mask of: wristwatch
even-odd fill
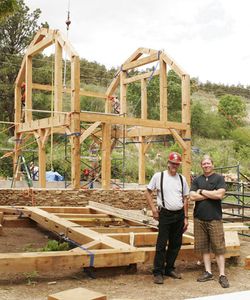
[[[200,196],[201,195],[202,195],[203,190],[201,188],[199,191]]]

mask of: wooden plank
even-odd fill
[[[250,255],[246,257],[245,260],[245,269],[250,270]]]
[[[160,120],[162,121],[166,121],[168,118],[168,107],[167,88],[167,66],[165,60],[164,62],[162,58],[160,60]]]
[[[3,233],[3,231],[2,224],[0,224],[0,237]]]
[[[81,111],[80,116],[81,121],[92,122],[94,122],[99,121],[103,123],[114,124],[126,125],[139,126],[149,127],[160,128],[166,129],[171,128],[179,130],[186,130],[186,124],[177,122],[164,121],[152,120],[145,120],[138,118],[137,118],[118,116],[114,114],[108,114],[92,112],[85,112]],[[18,131],[21,132],[21,130]]]
[[[94,300],[105,300],[107,299],[106,295],[84,288],[78,287],[80,288],[76,288],[63,291],[48,296],[48,300],[71,300],[75,299]]]

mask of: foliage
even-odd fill
[[[63,242],[61,243],[55,240],[49,240],[47,244],[44,248],[41,249],[41,251],[68,251],[69,249],[69,244],[67,242]]]
[[[242,147],[244,147],[249,148],[249,152],[250,150],[250,132],[249,127],[244,127],[246,128],[236,128],[231,134],[231,136],[233,140],[233,146],[236,152],[239,152]]]
[[[201,135],[202,133],[202,127],[205,121],[205,113],[202,105],[199,101],[191,106],[191,129],[193,134],[196,134]]]
[[[1,71],[0,76],[0,101],[1,119],[4,120],[13,121],[14,107],[14,90],[13,85],[19,70],[22,58],[20,54],[29,44],[38,28],[37,21],[40,15],[41,11],[38,9],[30,13],[28,8],[22,0],[17,0],[17,7],[14,13],[6,18],[0,20],[0,67]]]
[[[17,1],[15,0],[1,0],[0,11],[0,20],[8,16],[9,15],[10,15],[14,12],[17,7]]]
[[[218,110],[219,114],[227,120],[227,124],[228,128],[234,128],[243,123],[243,119],[246,115],[246,105],[242,98],[238,96],[229,95],[225,95],[220,97],[219,105],[218,106]]]
[[[239,84],[237,86],[233,85],[229,86],[229,85],[220,84],[212,83],[208,81],[205,83],[198,82],[198,89],[201,90],[202,90],[208,93],[213,93],[218,97],[227,94],[240,96],[245,98],[250,99],[250,86],[244,87],[243,85]]]

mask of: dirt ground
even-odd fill
[[[177,300],[239,291],[250,290],[250,271],[244,269],[244,260],[246,256],[250,254],[250,238],[241,238],[241,257],[237,260],[227,260],[226,267],[226,272],[230,281],[230,288],[226,289],[221,288],[218,282],[217,264],[213,263],[213,272],[215,276],[215,280],[203,283],[199,283],[195,280],[203,270],[203,266],[195,263],[190,263],[178,261],[177,268],[183,275],[183,280],[175,280],[171,278],[166,278],[163,285],[156,285],[152,282],[151,265],[137,265],[137,272],[132,272],[126,267],[101,270],[100,269],[93,271],[96,279],[92,279],[84,272],[65,278],[60,278],[56,275],[49,278],[42,278],[37,274],[26,274],[20,281],[13,278],[7,281],[0,280],[0,300],[6,300],[24,299],[27,300],[45,300],[50,295],[68,289],[79,287],[87,288],[107,295],[108,299],[113,300],[117,299],[130,300],[157,300],[170,299]],[[46,245],[49,237],[48,232],[44,231],[37,232],[37,230],[32,228],[5,228],[2,236],[0,236],[0,252],[17,252],[30,251],[41,248]]]

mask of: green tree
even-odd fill
[[[196,134],[201,135],[202,132],[202,128],[205,120],[205,116],[204,109],[201,103],[199,101],[191,106],[191,125],[192,133]]]
[[[17,7],[17,1],[15,0],[1,0],[0,3],[0,20],[6,17],[14,12]]]
[[[13,121],[14,111],[14,83],[19,70],[22,59],[22,55],[25,48],[28,46],[39,27],[37,21],[41,12],[38,8],[34,12],[30,12],[29,8],[25,5],[23,0],[17,0],[17,8],[13,14],[5,18],[0,20],[0,83],[0,107],[1,113],[0,118],[3,120]]]
[[[218,106],[218,111],[221,116],[227,120],[227,124],[228,128],[234,128],[243,123],[243,119],[246,115],[246,105],[244,101],[241,97],[232,95],[225,95],[221,97]]]

